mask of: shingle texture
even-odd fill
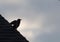
[[[29,42],[24,36],[15,29],[13,29],[13,28],[9,22],[3,17],[0,15],[0,42]]]

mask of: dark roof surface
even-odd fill
[[[10,24],[5,18],[0,15],[0,42],[28,42],[28,40],[21,34],[16,30],[12,30],[12,28]]]

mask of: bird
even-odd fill
[[[21,19],[16,19],[18,20],[15,20],[10,23],[13,28],[13,30],[17,29],[19,26],[21,22]]]

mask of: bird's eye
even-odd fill
[[[11,25],[14,26],[14,24]]]

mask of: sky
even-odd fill
[[[60,1],[58,0],[0,0],[0,14],[4,17],[10,22],[14,20],[17,20],[18,18],[22,19],[21,23],[18,29],[17,30],[31,42],[60,42]]]

